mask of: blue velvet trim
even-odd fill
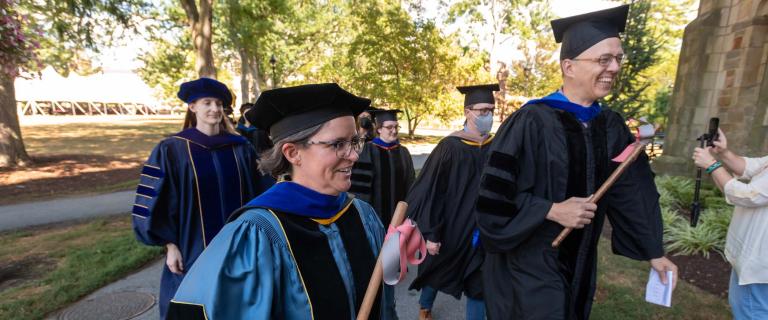
[[[382,147],[389,148],[399,145],[399,140],[395,140],[394,142],[390,143],[388,143],[382,140],[378,137],[377,137],[372,140],[372,143]]]
[[[559,90],[547,96],[540,99],[530,100],[524,105],[542,103],[554,108],[569,112],[582,122],[589,122],[600,114],[602,110],[598,102],[596,100],[590,107],[586,107],[570,102]]]
[[[162,170],[152,167],[145,165],[142,169],[141,173],[150,176],[157,178],[162,178],[164,177],[164,173]]]
[[[157,196],[157,192],[153,189],[142,185],[138,185],[136,193],[137,193],[144,196],[153,197]]]
[[[174,135],[189,140],[210,149],[230,145],[244,144],[247,143],[247,139],[241,136],[227,133],[222,133],[215,136],[209,136],[200,132],[195,128],[188,128]]]
[[[150,212],[147,208],[141,207],[135,204],[133,206],[132,213],[145,217],[146,217],[150,216]]]
[[[240,123],[237,125],[237,129],[240,130],[244,131],[247,133],[249,133],[256,130],[257,128],[253,126],[246,126],[242,123]]]
[[[282,182],[275,185],[259,196],[250,201],[247,206],[252,206],[270,209],[291,214],[313,218],[329,219],[341,211],[347,203],[347,193],[342,193],[338,196],[322,194],[293,182]]]

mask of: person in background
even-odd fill
[[[728,293],[733,315],[735,320],[754,319],[768,319],[768,244],[768,192],[768,156],[753,158],[740,156],[728,149],[726,135],[720,129],[718,139],[714,141],[714,147],[696,148],[693,154],[695,165],[710,174],[717,187],[723,192],[728,203],[735,206],[727,234],[725,249],[725,256],[732,266],[731,280]],[[721,159],[716,161],[715,156]]]
[[[224,106],[230,105],[232,98],[226,85],[213,79],[202,78],[181,84],[178,97],[188,104],[183,130],[162,141],[155,147],[142,169],[132,213],[133,228],[137,239],[148,245],[166,246],[166,263],[162,272],[159,303],[161,318],[165,318],[170,300],[187,272],[210,242],[224,225],[231,213],[268,188],[275,182],[272,178],[261,175],[256,168],[258,158],[256,152],[244,138],[236,134],[231,124],[224,115]]]
[[[375,138],[374,123],[372,119],[371,114],[367,111],[365,111],[358,116],[359,128],[359,133],[361,137],[363,137],[365,142],[369,142]],[[375,108],[371,110],[376,110]]]
[[[266,130],[256,127],[248,118],[247,114],[251,111],[254,104],[252,103],[246,103],[241,105],[240,110],[241,116],[237,123],[237,131],[251,143],[259,154],[273,146],[272,142]]]
[[[465,128],[442,139],[428,157],[420,174],[406,198],[409,204],[408,213],[417,224],[427,240],[427,249],[430,255],[419,266],[417,278],[412,282],[410,289],[421,290],[419,320],[432,319],[431,311],[438,291],[448,294],[458,299],[463,295],[467,296],[466,319],[479,320],[484,318],[485,311],[481,275],[484,254],[481,245],[477,240],[477,226],[474,211],[481,171],[487,157],[492,138],[491,133],[495,103],[493,92],[499,90],[498,84],[458,87],[464,98]]]
[[[376,136],[372,141],[366,143],[352,171],[352,185],[349,191],[361,199],[371,204],[380,218],[384,226],[389,226],[395,206],[400,201],[404,201],[408,190],[415,179],[415,173],[411,156],[407,148],[399,143],[398,136],[399,124],[396,117],[399,110],[372,109],[368,111],[374,120]],[[393,305],[387,306],[392,319],[397,319],[395,308],[394,287],[385,285],[384,291]]]

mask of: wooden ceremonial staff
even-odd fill
[[[357,320],[366,320],[368,319],[374,302],[382,282],[383,276],[382,254],[381,256],[381,250],[371,277],[360,309],[357,316]],[[408,206],[406,202],[400,201],[397,205],[390,224],[390,227],[397,227],[401,225],[405,218],[405,214]],[[401,270],[401,272],[405,272],[405,270]]]
[[[641,152],[644,152],[646,146],[650,141],[649,139],[645,139],[633,143],[637,145],[630,156],[617,167],[609,177],[593,195],[588,198],[588,203],[596,204],[604,195],[607,191],[618,179],[624,171],[628,168],[630,164],[634,162]],[[566,227],[551,244],[553,248],[557,248],[573,229],[574,228]]]

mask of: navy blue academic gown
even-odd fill
[[[271,177],[261,175],[256,168],[257,155],[249,142],[243,137],[226,133],[215,136],[208,136],[193,128],[189,128],[161,141],[154,149],[143,167],[132,212],[134,231],[138,240],[148,245],[162,246],[168,243],[175,243],[181,251],[185,271],[189,269],[208,244],[224,225],[231,213],[275,183]],[[164,319],[170,301],[184,276],[173,274],[166,265],[162,273],[159,304],[161,316]]]

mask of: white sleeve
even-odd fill
[[[760,158],[752,158],[744,157],[745,162],[745,168],[743,174],[738,179],[747,180],[751,179],[755,176],[768,167],[768,155]]]
[[[736,179],[732,179],[724,185],[724,190],[726,201],[730,204],[738,206],[755,208],[768,205],[768,176],[762,176],[757,179],[754,179],[748,183],[741,182]]]

